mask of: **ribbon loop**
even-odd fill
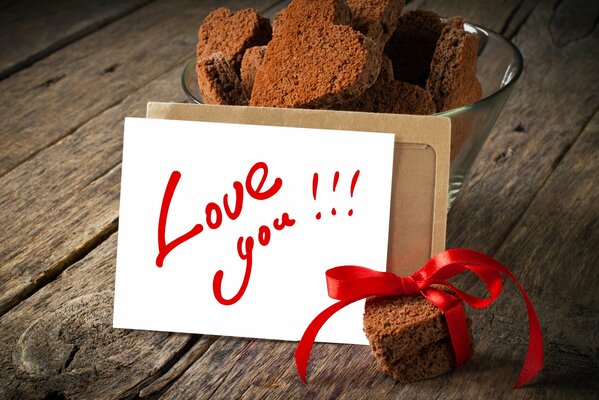
[[[401,277],[388,272],[381,272],[358,266],[342,266],[329,269],[326,274],[329,297],[339,300],[319,314],[309,325],[299,343],[295,353],[296,365],[300,376],[305,383],[307,367],[311,350],[319,330],[329,318],[342,308],[356,301],[372,296],[409,296],[422,295],[430,302],[442,310],[445,316],[458,367],[469,360],[472,350],[462,301],[475,308],[486,308],[500,296],[502,289],[501,274],[505,275],[517,285],[525,302],[529,320],[529,340],[527,352],[521,372],[515,387],[519,387],[527,383],[541,370],[543,363],[543,339],[537,315],[533,306],[524,289],[508,269],[492,258],[476,251],[465,249],[450,249],[438,254],[430,259],[420,270],[407,277]],[[480,298],[469,294],[458,289],[446,280],[466,271],[473,273],[486,285],[490,298]],[[448,288],[452,293],[435,288],[431,285],[442,285]]]

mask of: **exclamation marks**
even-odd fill
[[[319,181],[319,176],[317,172],[313,173],[312,188],[312,194],[315,201],[317,200],[318,187]],[[360,171],[356,170],[352,178],[350,188],[350,197],[353,198],[354,193],[357,182],[359,177]],[[340,176],[339,171],[335,171],[333,178],[333,187],[332,185],[333,192],[336,192]],[[315,216],[316,220],[320,220],[322,216],[322,212],[317,212]],[[335,207],[331,208],[331,214],[334,216],[338,213]],[[349,216],[353,216],[353,208],[348,211]]]
[[[333,192],[335,192],[339,178],[339,171],[336,171],[334,175],[333,186]],[[336,214],[336,209],[333,207],[331,211],[331,213],[334,217]]]
[[[314,200],[316,201],[317,192],[318,184],[318,174],[316,171],[313,175],[312,190]],[[318,220],[320,220],[321,216],[321,212],[318,212],[315,217]]]
[[[356,171],[353,176],[351,181],[350,192],[350,197],[353,198],[355,187],[357,183],[360,172],[361,171],[357,170]],[[351,209],[348,211],[348,215],[351,216],[353,215],[353,209]]]

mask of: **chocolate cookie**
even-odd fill
[[[267,46],[258,46],[247,49],[242,59],[240,75],[243,87],[246,93],[251,94],[253,87],[257,71],[261,64],[265,55]]]
[[[380,56],[377,56],[377,43],[349,26],[349,13],[343,0],[293,0],[289,6],[277,17],[274,36],[268,46],[263,62],[256,75],[250,103],[255,106],[306,108],[328,108],[334,104],[356,98],[375,82],[380,66]]]
[[[404,0],[346,0],[352,15],[352,23],[353,27],[378,43],[383,48],[386,43],[394,32],[398,18],[404,6]]]
[[[463,18],[455,17],[448,19],[445,23],[434,53],[426,86],[427,90],[431,93],[438,112],[453,109],[473,102],[481,98],[482,94],[481,85],[476,76],[478,41],[476,36],[465,31]]]
[[[439,309],[422,297],[385,297],[371,298],[366,301],[364,317],[364,329],[380,369],[402,383],[435,377],[455,368],[455,358],[444,316]]]
[[[261,15],[254,9],[244,9],[234,13],[229,9],[221,7],[210,13],[204,20],[198,32],[197,59],[209,57],[216,52],[222,52],[235,72],[239,74],[242,58],[246,49],[267,44],[273,35],[269,20]]]
[[[381,65],[377,79],[377,81],[381,80],[384,82],[390,82],[395,80],[392,61],[387,55],[382,55],[381,61]]]
[[[443,24],[438,14],[427,10],[415,10],[406,13],[399,18],[395,31],[385,47],[385,52],[393,61],[395,79],[424,87],[429,76],[430,66],[438,40],[443,29]]]
[[[340,25],[351,25],[352,19],[351,12],[347,4],[346,0],[325,0],[321,1],[301,0],[292,0],[290,4],[275,16],[273,24],[273,32],[277,32],[283,28],[300,32],[313,29],[314,26],[319,25],[331,26],[331,24]]]
[[[236,105],[248,105],[248,99],[243,89],[241,81],[227,60],[227,58],[223,53],[217,52],[208,57],[204,57],[197,62],[196,69],[199,87],[204,103],[209,104]]]

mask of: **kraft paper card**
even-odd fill
[[[431,255],[444,249],[450,134],[449,120],[441,118],[323,111],[149,103],[147,119],[127,118],[125,128],[114,316],[114,327],[291,340],[298,340],[310,320],[334,301],[326,296],[325,270],[338,265],[360,265],[407,275],[420,267]],[[363,301],[336,314],[321,331],[317,340],[326,342],[368,344],[362,330]]]

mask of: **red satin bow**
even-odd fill
[[[492,258],[476,251],[465,249],[450,249],[438,254],[432,258],[418,271],[408,277],[401,277],[389,272],[381,272],[358,266],[343,266],[330,269],[326,272],[328,293],[330,297],[339,300],[319,314],[309,325],[299,343],[295,353],[296,366],[301,379],[305,382],[309,357],[318,331],[331,316],[344,307],[356,301],[372,296],[390,296],[401,295],[412,296],[421,295],[444,312],[458,367],[470,358],[472,350],[462,301],[475,308],[485,308],[498,298],[502,289],[501,273],[505,275],[517,285],[524,299],[528,313],[529,325],[529,340],[527,354],[519,377],[515,387],[519,387],[527,383],[541,370],[543,363],[543,339],[538,319],[535,310],[524,289],[508,269]],[[458,289],[446,280],[468,270],[477,275],[486,286],[491,296],[487,298],[481,298],[470,295]],[[449,288],[453,294],[435,288],[430,285],[443,285]]]

